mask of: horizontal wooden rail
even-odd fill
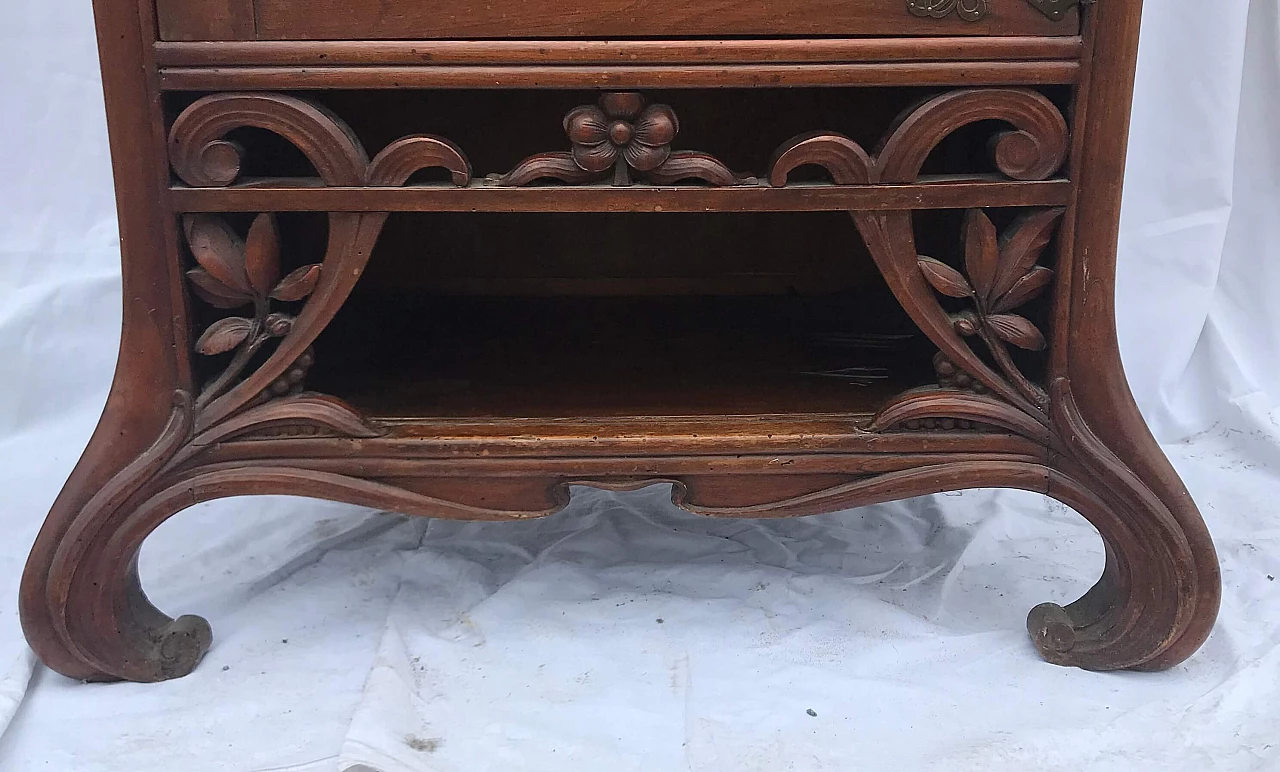
[[[977,86],[1073,84],[1079,75],[1080,63],[1073,60],[1021,61],[966,61],[821,64],[689,65],[490,66],[432,65],[321,66],[167,67],[161,69],[161,88],[168,91],[358,89],[457,88],[461,89],[542,88],[691,88],[728,87],[745,88],[865,86]]]
[[[227,188],[191,188],[178,186],[170,189],[170,205],[177,212],[296,211],[355,212],[531,212],[554,211],[593,212],[762,212],[943,209],[980,207],[1065,206],[1069,201],[1073,184],[1068,180],[1021,182],[970,180],[905,185],[838,186],[827,184],[800,184],[777,189],[758,185],[714,188],[698,187],[666,187],[556,186],[521,188],[499,187],[478,182],[464,189],[442,184],[388,188],[244,185]]]
[[[947,38],[886,38],[823,39],[574,41],[563,40],[332,41],[188,42],[159,42],[155,47],[157,63],[166,67],[404,65],[628,65],[845,63],[1031,60],[1078,60],[1083,48],[1081,37],[951,37]]]

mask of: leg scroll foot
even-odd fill
[[[167,466],[189,436],[191,421],[190,399],[179,393],[170,419],[152,446],[91,492],[74,477],[57,502],[33,549],[24,574],[20,602],[22,624],[30,645],[48,666],[69,677],[89,681],[161,681],[186,675],[194,669],[213,642],[209,624],[199,617],[187,616],[174,620],[159,611],[146,599],[137,575],[137,554],[145,538],[168,517],[193,503],[190,491],[185,494],[166,477]]]
[[[1076,644],[1076,629],[1081,626],[1066,609],[1056,604],[1046,603],[1033,608],[1028,617],[1028,630],[1034,644],[1046,660],[1055,664],[1070,665],[1070,653]]]
[[[1093,670],[1158,670],[1176,666],[1194,653],[1206,639],[1216,619],[1222,585],[1215,551],[1205,524],[1186,490],[1172,473],[1139,476],[1133,468],[1153,468],[1166,462],[1152,439],[1149,444],[1135,443],[1144,453],[1128,466],[1090,430],[1067,393],[1058,393],[1059,457],[1050,476],[1049,494],[1081,513],[1098,529],[1106,546],[1106,566],[1101,580],[1079,600],[1064,607],[1046,603],[1031,610],[1027,626],[1033,642],[1044,658],[1051,663]]]
[[[159,643],[157,655],[153,659],[158,665],[159,681],[182,677],[192,672],[208,651],[212,643],[212,630],[208,622],[202,617],[191,615],[185,615],[173,621],[163,633]]]

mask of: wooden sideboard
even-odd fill
[[[1214,548],[1197,509],[1140,418],[1123,375],[1115,338],[1113,276],[1140,3],[1135,0],[758,0],[481,3],[459,0],[94,0],[120,212],[125,310],[118,373],[98,431],[49,515],[28,563],[20,600],[28,641],[51,668],[76,679],[156,681],[189,674],[214,640],[205,619],[165,615],[145,598],[135,566],[142,541],[167,518],[202,500],[253,494],[298,494],[432,517],[502,520],[546,516],[565,506],[572,484],[623,489],[670,482],[676,504],[704,515],[751,518],[807,515],[968,487],[1014,487],[1053,496],[1093,522],[1108,548],[1104,576],[1079,602],[1033,608],[1027,627],[1048,661],[1098,670],[1167,668],[1191,656],[1211,631],[1221,588]]]

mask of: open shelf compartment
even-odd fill
[[[398,421],[643,418],[838,415],[847,420],[872,415],[899,392],[930,382],[932,349],[893,299],[846,214],[820,212],[751,214],[473,214],[429,213],[393,216],[355,293],[318,341],[309,387],[344,399],[372,418]]]

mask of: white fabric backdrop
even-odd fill
[[[978,491],[781,524],[714,522],[675,512],[658,489],[625,496],[584,492],[565,514],[539,523],[482,525],[413,520],[291,498],[239,500],[200,506],[166,524],[143,551],[144,582],[161,608],[210,617],[218,641],[206,664],[189,679],[157,686],[75,684],[33,665],[13,610],[21,566],[40,521],[95,425],[113,372],[120,303],[113,198],[89,0],[9,3],[0,49],[0,502],[0,726],[0,768],[8,770],[428,770],[605,768],[664,770],[927,768],[943,761],[954,769],[1280,770],[1280,529],[1276,527],[1280,312],[1270,303],[1280,280],[1280,13],[1275,0],[1153,0],[1147,3],[1119,273],[1120,330],[1125,361],[1140,404],[1203,508],[1222,554],[1226,584],[1222,622],[1201,655],[1167,674],[1098,676],[1040,664],[1024,639],[1023,616],[1038,601],[1073,599],[1098,574],[1101,557],[1096,535],[1074,514],[1037,496]]]

